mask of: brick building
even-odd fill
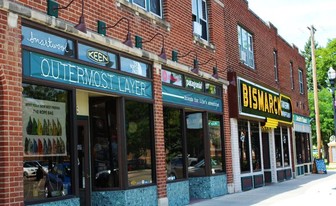
[[[14,1],[4,0],[0,2],[1,46],[1,128],[0,144],[1,150],[0,205],[32,205],[36,204],[79,205],[186,205],[193,199],[214,197],[266,185],[270,182],[277,182],[310,172],[311,162],[311,147],[308,104],[305,89],[305,63],[297,48],[290,45],[278,35],[275,26],[264,22],[248,8],[248,1],[194,0],[190,1],[154,0],[143,1],[127,0],[99,1],[85,0],[68,0]]]

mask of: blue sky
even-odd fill
[[[271,22],[278,30],[278,34],[284,38],[288,43],[296,45],[302,51],[310,35],[310,31],[306,28],[313,25],[316,31],[314,36],[319,45],[325,47],[329,39],[333,39],[336,38],[336,0],[248,0],[250,9],[266,22]]]

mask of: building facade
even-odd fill
[[[307,97],[305,90],[305,63],[297,48],[290,45],[278,35],[275,27],[262,21],[248,8],[248,1],[208,1],[204,0],[168,1],[159,0],[137,1],[133,0],[95,1],[42,0],[35,2],[3,0],[0,4],[1,25],[2,30],[0,51],[2,55],[1,80],[1,163],[2,167],[0,205],[101,205],[188,205],[192,199],[210,198],[266,185],[271,182],[277,182],[311,172],[311,138],[309,124],[302,126],[302,120],[309,116]]]

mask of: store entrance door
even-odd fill
[[[79,119],[77,120],[78,142],[77,148],[78,152],[78,171],[79,175],[78,176],[79,178],[78,183],[79,185],[80,203],[81,206],[87,206],[91,205],[91,197],[90,172],[89,159],[90,155],[89,151],[89,130],[88,117],[78,117]]]

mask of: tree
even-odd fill
[[[321,138],[325,153],[325,157],[328,157],[327,143],[329,143],[329,137],[334,134],[334,126],[333,107],[333,103],[331,90],[329,81],[327,76],[327,72],[330,67],[336,68],[336,39],[328,41],[326,48],[320,47],[316,48],[315,57],[316,55],[316,67],[317,73],[319,109],[320,113],[320,120]],[[310,116],[313,120],[311,125],[312,127],[312,134],[313,144],[316,145],[316,133],[315,110],[314,99],[312,81],[311,62],[310,41],[306,43],[305,49],[302,53],[306,60],[307,77],[309,106],[310,110]]]

